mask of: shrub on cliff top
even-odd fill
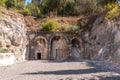
[[[57,22],[54,20],[48,19],[46,22],[42,23],[41,27],[42,25],[42,29],[41,30],[45,32],[54,32],[59,29],[59,25],[58,22]]]
[[[69,28],[70,31],[75,31],[79,29],[79,26],[74,25],[70,25]]]

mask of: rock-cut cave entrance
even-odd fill
[[[41,53],[37,53],[37,59],[40,60],[41,60]]]
[[[67,43],[66,39],[62,36],[56,36],[52,38],[51,43],[51,48],[50,59],[59,60],[63,60],[67,58]]]
[[[79,40],[75,38],[76,39],[72,39],[71,44],[71,56],[74,58],[80,58],[80,44]]]
[[[34,55],[36,60],[41,59],[47,59],[47,54],[48,56],[47,51],[47,41],[44,37],[40,37],[36,39],[35,52],[35,54]]]

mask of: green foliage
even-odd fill
[[[68,15],[75,15],[76,14],[75,3],[72,1],[69,2],[65,4],[67,5],[64,5],[63,9],[63,13],[61,14]]]
[[[36,9],[36,17],[39,17],[37,18],[41,17],[41,11],[37,6]]]
[[[70,25],[69,27],[69,31],[75,31],[79,29],[79,26],[74,25]]]
[[[25,6],[25,1],[23,0],[6,0],[5,3],[6,7],[9,9],[10,8],[18,10],[23,10]]]
[[[28,8],[24,8],[23,14],[26,15],[31,15],[30,9]]]
[[[4,6],[6,6],[5,3],[6,0],[1,0],[0,2],[0,6],[6,7]]]
[[[91,15],[97,12],[100,12],[104,10],[106,5],[110,3],[114,3],[117,1],[115,0],[41,0],[37,3],[33,3],[36,5],[40,8],[42,14],[48,15],[50,16],[52,12],[52,15],[60,15],[64,16],[68,15],[71,16],[86,15]]]
[[[23,10],[25,6],[25,2],[23,1],[22,1],[18,3],[17,2],[16,9],[21,10]]]
[[[0,9],[0,16],[2,16],[2,13]]]
[[[40,17],[41,13],[40,9],[38,8],[39,7],[31,3],[28,3],[24,9],[24,14],[26,15],[30,15],[38,17]]]
[[[23,10],[23,14],[27,15],[31,15],[37,17],[41,17],[42,14],[43,17],[48,16],[58,15],[67,16],[72,16],[87,15],[91,15],[97,13],[99,13],[108,9],[110,9],[110,12],[109,10],[106,16],[106,19],[112,19],[120,14],[118,12],[119,8],[118,10],[118,5],[116,4],[116,0],[32,0],[32,2],[27,4],[26,6],[25,4],[25,0],[1,0],[0,2],[0,6],[3,6],[9,8],[7,9],[11,8],[15,10],[19,10],[17,11],[20,12]]]
[[[7,8],[15,7],[16,3],[16,1],[14,0],[6,0],[5,4],[6,2],[6,5]]]
[[[31,10],[32,15],[37,17],[41,17],[41,12],[39,8],[37,6],[33,5],[33,8]]]
[[[59,28],[59,24],[54,20],[48,19],[46,22],[42,23],[42,29],[41,30],[45,32],[54,32]]]
[[[55,13],[53,12],[57,11],[57,9],[61,6],[61,2],[64,0],[42,0],[41,4],[42,12],[45,13],[47,13],[50,17],[51,13]]]
[[[119,15],[119,6],[117,4],[113,3],[112,4],[110,3],[106,6],[107,10],[108,8],[109,10],[105,18],[108,19],[106,20],[112,19]]]
[[[79,15],[90,15],[94,12],[95,6],[94,7],[95,3],[94,4],[95,0],[78,0],[76,4],[77,11],[79,12]]]
[[[99,1],[96,0],[97,6],[99,6],[103,7],[110,3],[116,3],[116,0],[97,0]]]
[[[39,8],[37,6],[36,9],[37,14],[40,14],[41,12]]]
[[[7,51],[5,49],[1,48],[0,49],[0,53],[5,53]]]
[[[68,15],[69,14],[73,15],[77,12],[75,7],[76,3],[76,0],[42,0],[42,1],[40,5],[41,10],[42,8],[42,13],[45,14],[47,13],[49,16],[52,14],[56,15],[60,14],[61,15],[65,14]],[[54,13],[55,13],[56,14],[54,14]]]

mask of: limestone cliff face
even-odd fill
[[[94,23],[92,31],[90,33],[86,33],[87,37],[86,35],[87,43],[85,45],[87,55],[88,54],[90,55],[86,56],[86,58],[90,58],[89,57],[94,60],[99,60],[106,61],[118,64],[120,65],[120,20],[115,20],[113,21],[105,21],[99,24],[95,25],[96,23],[96,22]]]
[[[3,9],[1,7],[0,11],[1,9],[0,22],[0,41],[1,47],[7,50],[7,52],[13,53],[16,58],[17,61],[21,61],[25,60],[26,50],[27,39],[26,32],[27,30],[26,25],[24,19],[25,18],[21,15],[17,13]]]
[[[89,59],[97,60],[108,61],[114,63],[116,63],[120,65],[120,20],[108,21],[103,21],[102,17],[98,17],[100,18],[97,18],[92,27],[91,32],[86,32],[84,36],[83,34],[84,46],[84,58]],[[33,24],[37,22],[32,18],[33,20],[26,18],[22,15],[11,11],[0,8],[0,48],[3,48],[7,50],[8,52],[13,53],[16,58],[17,61],[24,61],[28,54],[26,54],[27,47],[26,47],[28,43],[27,34],[27,29],[29,32],[32,28],[32,26],[37,26],[41,24],[35,25]],[[36,30],[36,29],[37,28],[33,29]],[[30,16],[29,18],[31,18]],[[38,21],[37,23],[39,23]],[[29,30],[28,28],[29,26]]]

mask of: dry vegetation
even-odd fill
[[[61,26],[66,26],[67,27],[69,25],[77,25],[77,21],[82,17],[59,17],[45,18],[41,18],[37,19],[34,17],[30,16],[26,16],[25,18],[27,25],[28,27],[29,25],[29,27],[32,31],[36,31],[41,29],[41,24],[47,20],[48,19],[54,20],[58,22],[60,25]]]

